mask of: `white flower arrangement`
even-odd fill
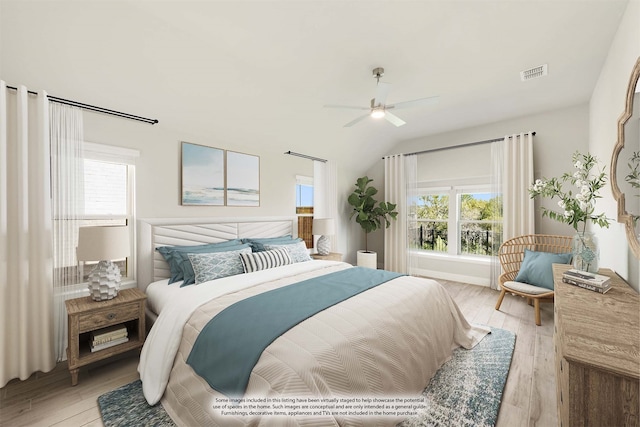
[[[598,160],[589,154],[581,154],[577,152],[572,155],[573,166],[576,170],[573,174],[565,173],[559,178],[543,179],[537,179],[529,189],[530,197],[533,198],[539,196],[553,198],[559,198],[558,205],[563,212],[558,212],[542,207],[543,217],[547,216],[552,219],[569,224],[577,231],[585,232],[588,220],[601,227],[609,228],[609,219],[603,214],[594,215],[595,201],[599,197],[599,190],[606,185],[607,176],[603,171],[592,171],[597,166]],[[569,183],[577,189],[575,193],[570,189],[565,191],[562,186]]]

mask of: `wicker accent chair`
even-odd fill
[[[495,309],[499,310],[506,292],[526,298],[528,303],[534,307],[536,325],[541,326],[540,311],[540,302],[554,302],[554,291],[541,287],[514,281],[520,269],[526,249],[539,252],[562,253],[570,253],[572,249],[572,237],[568,236],[548,235],[537,234],[516,237],[503,242],[498,253],[499,259],[504,272],[499,278],[499,283],[502,290],[496,305]]]

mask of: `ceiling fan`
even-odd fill
[[[384,118],[391,123],[398,127],[406,124],[406,122],[388,110],[430,105],[437,103],[439,97],[435,96],[392,104],[385,104],[391,85],[392,84],[379,81],[385,72],[383,67],[373,68],[373,77],[377,80],[376,96],[372,99],[369,107],[338,105],[324,105],[325,108],[341,108],[346,109],[369,110],[367,114],[361,116],[344,125],[344,127],[350,127],[365,119],[370,116],[375,119]]]

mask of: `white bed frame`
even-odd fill
[[[154,249],[160,246],[179,246],[221,242],[237,238],[254,238],[275,237],[290,234],[297,238],[297,217],[291,217],[206,218],[164,218],[142,219],[138,220],[137,271],[137,287],[144,291],[149,284],[155,281],[170,277],[169,266],[160,253]]]

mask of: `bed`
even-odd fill
[[[232,219],[202,220],[156,220],[140,222],[139,266],[148,265],[144,272],[139,268],[140,284],[148,283],[149,309],[153,324],[142,351],[139,369],[145,397],[150,405],[160,402],[177,425],[247,426],[292,425],[345,426],[396,425],[403,417],[357,415],[336,411],[318,411],[310,416],[261,416],[259,412],[234,411],[233,405],[224,410],[217,402],[239,402],[284,399],[310,399],[418,397],[436,371],[458,347],[473,348],[486,334],[489,329],[469,324],[445,289],[435,281],[352,266],[343,262],[307,260],[220,278],[190,286],[168,285],[170,270],[156,247],[216,243],[241,238],[274,238],[289,234],[295,239],[296,218],[257,218],[238,222]],[[343,293],[353,286],[358,288],[352,296],[339,296],[336,302],[309,314],[271,340],[265,337],[265,349],[252,349],[251,340],[262,341],[262,335],[249,339],[249,334],[295,308],[315,303],[333,292]],[[242,371],[245,358],[250,361],[252,351],[258,355],[251,369]],[[258,319],[256,326],[247,328],[242,322],[246,318]],[[193,362],[200,348],[200,364],[210,362],[204,369]],[[221,323],[235,309],[240,310],[233,320]],[[190,254],[195,267],[202,257]],[[377,282],[364,285],[370,274]],[[213,334],[208,345],[202,336]],[[288,251],[274,246],[268,251]],[[209,375],[200,369],[218,370]],[[270,314],[258,313],[264,307]],[[224,378],[216,383],[215,374]],[[232,387],[223,381],[232,381]]]

